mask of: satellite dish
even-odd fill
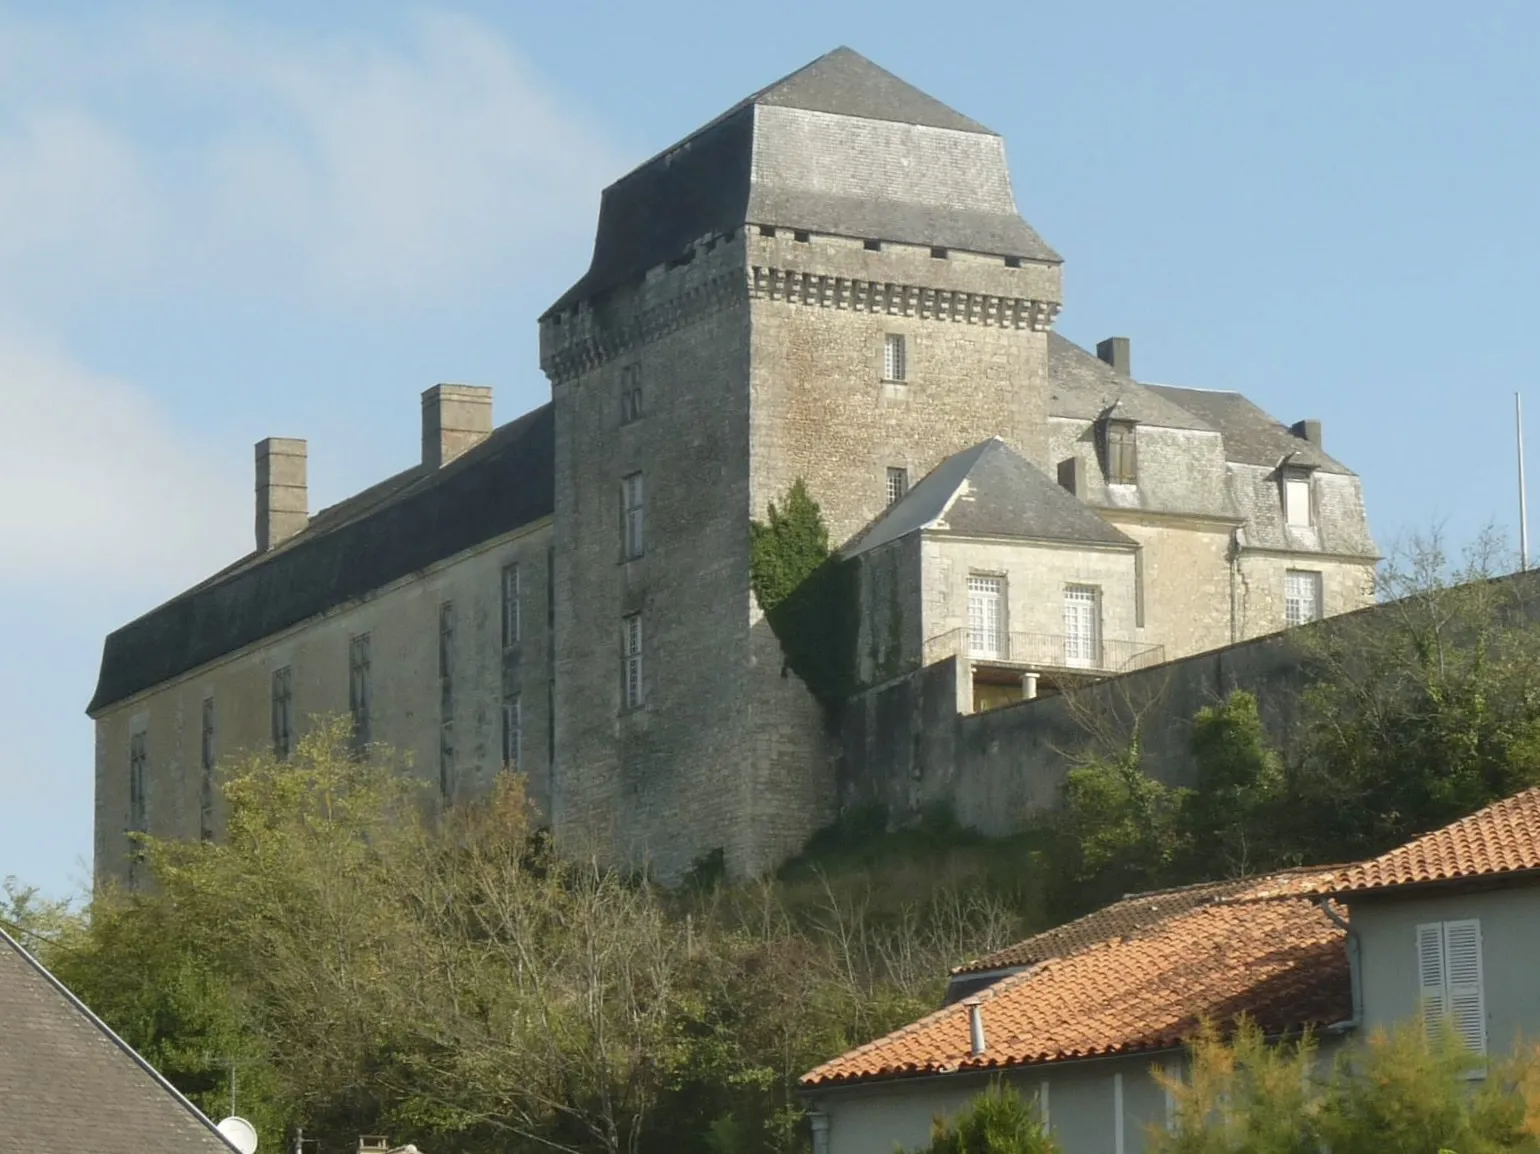
[[[219,1122],[215,1128],[242,1154],[254,1154],[258,1144],[258,1134],[250,1122],[238,1116],[230,1116]]]

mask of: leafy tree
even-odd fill
[[[913,1154],[1057,1154],[1060,1147],[1044,1129],[1035,1107],[1014,1090],[997,1081],[970,1101],[968,1105],[953,1118],[936,1118],[930,1144],[917,1150]]]
[[[1281,756],[1268,744],[1255,695],[1236,690],[1223,702],[1200,709],[1194,720],[1191,748],[1197,768],[1194,788],[1184,795],[1180,820],[1188,853],[1184,871],[1194,878],[1242,876],[1275,863],[1278,854],[1273,821],[1286,784]]]

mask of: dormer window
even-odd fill
[[[1298,468],[1285,468],[1282,472],[1282,495],[1286,524],[1291,527],[1309,528],[1313,523],[1311,474],[1309,470]]]
[[[1137,483],[1137,452],[1136,423],[1130,420],[1108,417],[1100,422],[1105,475],[1109,484],[1125,484],[1132,485]]]

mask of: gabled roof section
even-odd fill
[[[1055,331],[1049,331],[1048,338],[1050,393],[1049,416],[1095,421],[1116,403],[1116,416],[1148,425],[1213,432],[1212,426],[1199,416],[1170,401],[1154,390],[1127,376],[1120,374],[1094,354],[1075,344]]]
[[[846,557],[859,555],[919,530],[974,537],[993,537],[1131,547],[1136,543],[1030,464],[997,436],[945,459],[877,520],[844,551]]]
[[[1337,871],[1318,887],[1322,892],[1348,894],[1475,879],[1485,879],[1540,871],[1540,787],[1535,787],[1485,808],[1457,822],[1416,839],[1381,856]]]
[[[1149,391],[1200,417],[1223,435],[1227,461],[1274,469],[1285,456],[1292,456],[1294,463],[1335,473],[1352,474],[1351,470],[1305,439],[1294,435],[1287,427],[1239,393],[1160,385],[1146,385]]]
[[[1162,920],[1144,932],[1110,938],[1062,957],[1052,957],[979,992],[986,1045],[982,1055],[971,1055],[967,1004],[953,1004],[881,1039],[858,1048],[805,1074],[800,1083],[809,1090],[850,1083],[1023,1066],[1172,1049],[1191,1037],[1205,1017],[1224,1027],[1246,1013],[1269,1035],[1345,1021],[1352,1009],[1344,933],[1310,898],[1277,895],[1259,878],[1255,887]]]
[[[0,929],[0,1127],[7,1151],[34,1152],[154,1151],[158,1154],[230,1154],[234,1149],[205,1117],[5,932]]]
[[[873,120],[881,120],[990,135],[997,134],[877,65],[848,47],[841,46],[758,92],[743,103],[781,106]]]
[[[267,553],[254,553],[106,637],[97,689],[86,711],[93,714],[119,701],[502,534],[551,515],[554,508],[554,422],[549,403],[495,430],[486,440],[438,470],[411,468],[319,513],[300,534]]]

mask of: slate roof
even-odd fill
[[[74,1154],[123,1154],[128,1151],[152,1151],[156,1154],[231,1154],[232,1148],[205,1117],[5,933],[0,929],[0,1145],[7,1151],[47,1154],[56,1151]]]
[[[86,711],[93,714],[138,692],[370,592],[493,537],[551,515],[554,508],[554,424],[549,403],[495,430],[488,439],[437,471],[416,466],[317,514],[304,531],[270,552],[251,555],[107,636],[96,691]]]
[[[1049,417],[1096,420],[1115,402],[1119,405],[1117,416],[1144,424],[1212,432],[1214,428],[1200,416],[1165,397],[1160,392],[1114,370],[1097,356],[1075,344],[1055,331],[1049,331],[1048,340],[1050,394]]]
[[[1227,459],[1233,463],[1275,468],[1283,457],[1292,453],[1295,463],[1329,472],[1352,473],[1348,468],[1303,438],[1295,436],[1288,428],[1239,393],[1162,385],[1147,385],[1149,391],[1198,416],[1223,435]]]
[[[546,317],[640,277],[651,268],[678,257],[703,237],[728,233],[748,223],[1058,262],[1060,258],[1017,213],[999,136],[843,46],[748,97],[603,190],[591,268],[545,312]],[[837,144],[808,135],[807,125],[765,114],[765,110],[812,112],[850,118]],[[909,184],[894,183],[896,171],[906,172]]]
[[[1135,543],[1058,484],[1043,474],[996,436],[945,459],[878,519],[844,551],[847,557],[859,555],[920,529],[973,537],[1001,537],[1133,547]]]
[[[1540,786],[1494,804],[1448,826],[1425,835],[1376,858],[1337,871],[1316,887],[1323,892],[1346,894],[1505,875],[1540,870]]]
[[[1130,937],[1113,936],[1063,957],[1051,957],[978,993],[987,1045],[982,1055],[971,1056],[968,1005],[953,1004],[878,1040],[855,1049],[805,1074],[800,1084],[811,1089],[858,1082],[1052,1063],[1065,1060],[1159,1051],[1182,1045],[1205,1017],[1225,1026],[1246,1013],[1270,1034],[1325,1027],[1350,1017],[1351,995],[1343,931],[1308,897],[1275,896],[1262,878],[1254,887],[1169,917]]]

